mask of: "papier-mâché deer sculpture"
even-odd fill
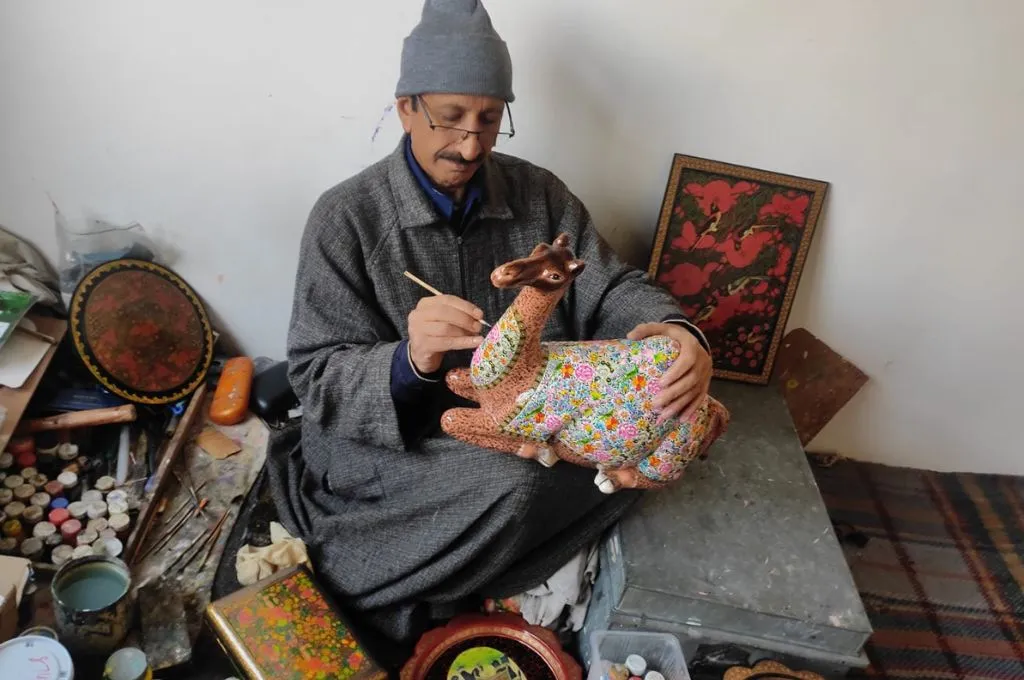
[[[620,485],[626,474],[632,487],[658,488],[680,477],[694,457],[702,456],[728,425],[729,413],[720,402],[708,396],[688,419],[671,418],[660,424],[652,403],[660,389],[659,380],[679,354],[679,344],[664,335],[645,339],[569,342],[540,342],[541,334],[552,311],[585,266],[568,248],[568,236],[560,235],[552,245],[539,244],[529,256],[497,267],[491,274],[491,283],[498,288],[523,288],[474,353],[470,367],[453,370],[445,378],[451,391],[480,404],[480,408],[457,408],[446,411],[441,418],[442,429],[455,438],[488,448],[515,454],[526,443],[536,443],[564,461],[599,469],[595,482],[605,494],[616,490],[605,471],[612,471]]]

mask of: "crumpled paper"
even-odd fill
[[[280,570],[304,564],[312,570],[305,543],[300,539],[292,537],[282,525],[276,522],[270,522],[271,545],[258,547],[247,544],[241,547],[236,556],[236,573],[240,585],[250,585],[268,577]]]

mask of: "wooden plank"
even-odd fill
[[[781,345],[776,366],[776,381],[782,391],[792,417],[802,445],[806,446],[835,416],[864,385],[869,379],[859,368],[837,353],[805,329],[799,328],[790,332],[784,339]]]
[[[203,382],[193,394],[187,408],[179,422],[171,439],[166,445],[158,468],[155,474],[155,483],[150,497],[144,501],[134,530],[128,540],[123,559],[131,567],[137,554],[152,527],[156,512],[171,476],[171,470],[177,462],[189,439],[189,435],[202,412],[207,388]]]
[[[39,332],[57,340],[47,351],[37,366],[21,388],[16,389],[0,386],[0,406],[6,409],[6,415],[0,430],[0,450],[4,449],[13,435],[30,401],[50,364],[67,329],[67,324],[65,320],[38,315],[28,314],[26,318],[31,319]]]

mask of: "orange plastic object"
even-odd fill
[[[239,423],[244,418],[247,411],[254,368],[251,358],[247,357],[235,357],[226,361],[210,406],[209,419],[213,422],[220,425],[233,425]]]

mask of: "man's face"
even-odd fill
[[[502,100],[483,96],[439,94],[426,94],[418,97],[418,104],[408,97],[399,99],[398,110],[405,130],[410,136],[414,155],[419,164],[439,189],[460,196],[464,188],[493,148],[501,125],[505,104]],[[481,133],[471,134],[446,128],[455,128]],[[431,120],[437,128],[431,129]]]

